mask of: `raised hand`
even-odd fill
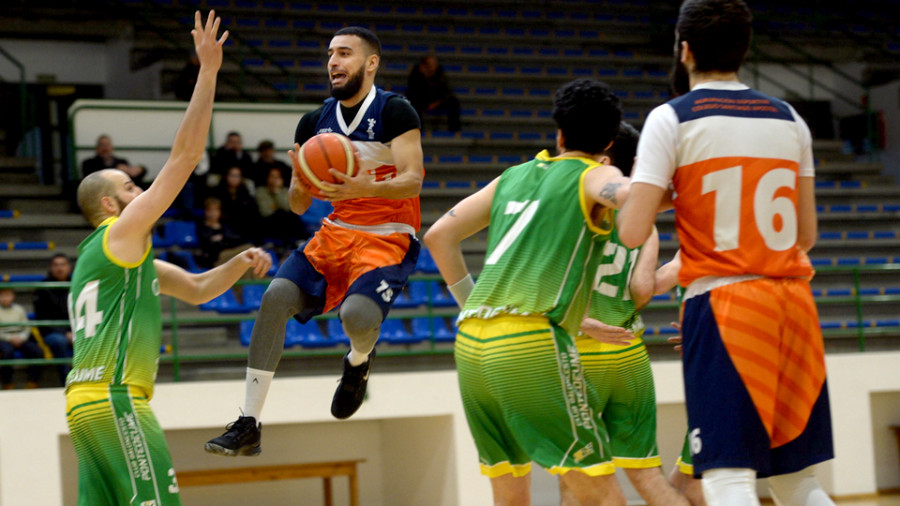
[[[201,69],[208,69],[214,71],[218,71],[222,63],[222,47],[228,36],[229,32],[226,30],[218,40],[216,39],[221,19],[215,16],[215,11],[211,10],[207,18],[205,26],[202,23],[202,18],[199,10],[195,12],[195,23],[194,28],[191,32],[194,42],[195,50],[201,65]]]

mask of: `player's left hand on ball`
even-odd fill
[[[328,172],[342,184],[332,184],[327,182],[323,182],[328,191],[326,200],[333,201],[337,201],[357,198],[374,197],[374,182],[372,182],[370,176],[361,171],[352,177],[331,167]]]
[[[624,328],[608,325],[592,318],[585,318],[580,325],[580,330],[590,337],[603,343],[617,345],[626,345],[630,344],[630,340],[635,338],[631,331]]]
[[[241,255],[242,260],[248,265],[248,269],[252,269],[256,277],[262,277],[268,272],[272,265],[272,258],[267,252],[260,248],[255,247],[245,250]]]

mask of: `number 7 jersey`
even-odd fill
[[[600,164],[593,160],[576,157],[551,157],[546,150],[527,163],[509,168],[501,175],[492,200],[486,261],[478,280],[459,317],[459,321],[472,317],[486,319],[504,314],[523,315],[542,315],[573,335],[577,332],[590,296],[590,284],[600,256],[592,254],[596,248],[603,249],[602,239],[609,237],[609,230],[601,230],[590,222],[591,211],[583,197],[584,176]]]
[[[105,221],[78,246],[78,262],[73,273],[69,297],[69,311],[74,340],[73,368],[67,378],[66,387],[84,383],[101,383],[124,384],[140,387],[151,397],[157,371],[161,338],[161,310],[159,296],[159,284],[150,247],[140,262],[129,264],[114,257],[108,248],[108,232],[118,218],[110,218]]]
[[[666,188],[671,180],[674,190],[675,213],[683,264],[678,280],[684,287],[704,277],[762,276],[775,278],[810,276],[813,270],[804,254],[797,248],[798,226],[798,177],[814,177],[810,132],[806,124],[787,103],[753,90],[738,82],[712,82],[696,86],[691,92],[655,109],[648,117],[639,145],[633,182],[647,183]],[[694,286],[690,294],[706,291]]]

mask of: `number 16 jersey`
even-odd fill
[[[657,108],[648,116],[639,144],[633,182],[647,183],[666,188],[671,180],[675,193],[674,202],[683,266],[679,275],[679,283],[685,287],[703,278],[703,282],[689,288],[688,297],[722,284],[714,279],[738,277],[734,281],[763,277],[804,277],[813,274],[809,262],[797,247],[798,217],[798,177],[814,177],[810,132],[806,124],[787,103],[753,90],[738,82],[722,82],[698,84],[692,91]]]

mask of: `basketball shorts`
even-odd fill
[[[655,391],[652,372],[646,347],[641,339],[635,339],[633,344],[622,346],[606,344],[586,336],[575,337],[576,346],[580,354],[585,377],[598,393],[600,405],[593,405],[594,410],[601,414],[609,435],[612,454],[615,466],[625,468],[640,468],[657,467],[661,465],[656,440],[656,414]]]
[[[684,376],[693,465],[696,475],[715,468],[752,468],[762,477],[794,472],[833,457],[831,426],[824,357],[824,347],[817,312],[808,281],[794,278],[786,279],[761,278],[722,286],[685,301],[682,327]]]
[[[418,240],[412,235],[401,233],[382,235],[339,227],[325,222],[321,229],[301,248],[294,251],[278,270],[275,277],[288,279],[298,285],[301,290],[317,299],[317,304],[295,316],[301,323],[305,323],[314,316],[328,311],[340,304],[350,294],[365,295],[377,303],[385,316],[406,283],[409,276],[415,269],[420,247]]]
[[[685,437],[682,451],[676,462],[676,466],[681,473],[690,476],[694,476],[694,468],[690,448],[690,433],[688,432]]]
[[[455,355],[462,399],[467,419],[480,458],[482,474],[492,478],[508,474],[523,476],[530,472],[532,460],[555,475],[577,470],[593,477],[615,472],[606,429],[592,405],[597,402],[597,394],[585,380],[577,348],[571,336],[541,316],[500,316],[489,319],[470,318],[460,322],[455,347]]]
[[[67,393],[67,420],[71,437],[78,459],[78,506],[114,506],[130,504],[138,506],[159,506],[180,505],[179,490],[164,434],[149,406],[147,397],[141,389],[124,385],[86,384],[70,387]]]

